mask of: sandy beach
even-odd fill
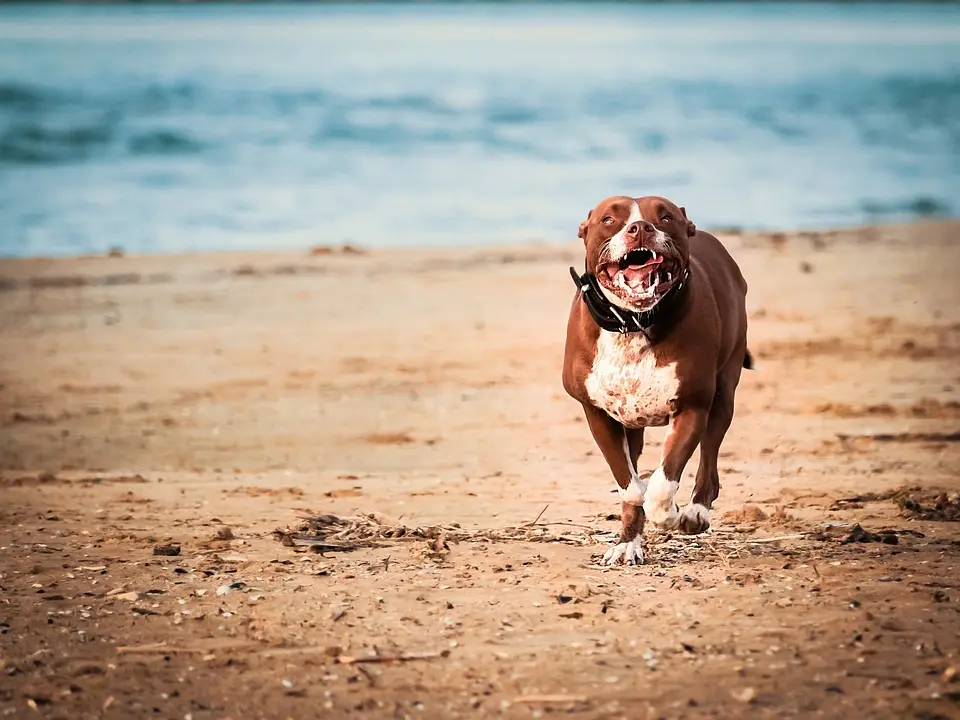
[[[647,534],[647,565],[607,569],[595,564],[618,527],[613,481],[560,377],[564,333],[573,287],[566,267],[583,263],[578,243],[470,250],[378,251],[318,247],[306,252],[2,260],[0,273],[0,716],[61,718],[544,717],[624,718],[779,717],[960,718],[960,221],[943,221],[814,233],[721,234],[749,281],[749,343],[758,365],[741,380],[736,417],[721,454],[721,491],[711,532],[699,538]],[[311,513],[343,518],[322,552],[281,542],[275,530],[293,530]],[[663,430],[652,430],[640,467],[654,469]],[[685,500],[691,488],[696,455],[680,492]]]

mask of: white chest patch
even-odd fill
[[[679,387],[675,362],[659,368],[645,336],[637,334],[626,335],[601,331],[592,368],[584,386],[594,404],[626,427],[635,428],[667,425],[673,403],[677,396]]]

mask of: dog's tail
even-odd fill
[[[755,366],[753,357],[748,348],[745,352],[743,363],[743,369],[754,369]]]

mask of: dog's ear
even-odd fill
[[[593,211],[592,210],[588,212],[587,217],[584,221],[579,224],[578,231],[578,238],[585,240],[588,223]]]
[[[687,217],[686,211],[684,207],[679,208],[686,222],[687,234],[690,238],[694,237],[696,233],[696,227],[694,223],[690,221]]]

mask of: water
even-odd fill
[[[0,6],[0,255],[46,255],[102,252],[113,246],[148,252],[291,247],[348,242],[366,246],[451,245],[570,239],[589,208],[609,194],[664,194],[682,203],[701,227],[807,228],[960,213],[960,10],[957,6],[703,5],[498,5],[78,7]]]

